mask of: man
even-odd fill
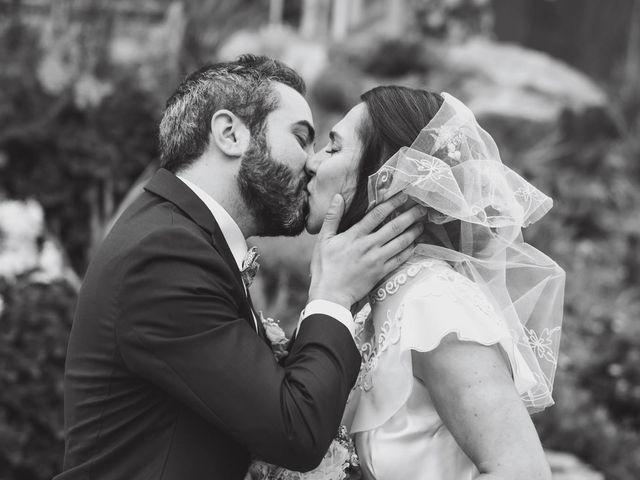
[[[66,441],[64,471],[56,479],[243,479],[251,456],[292,469],[309,470],[319,463],[336,432],[349,391],[356,378],[361,361],[352,337],[351,304],[366,294],[380,278],[407,258],[418,232],[412,225],[421,213],[413,209],[372,233],[402,199],[382,206],[349,231],[335,235],[343,207],[339,196],[327,218],[313,257],[311,290],[290,353],[282,364],[277,364],[252,307],[241,271],[246,249],[245,238],[254,235],[297,235],[304,228],[307,204],[305,163],[312,151],[314,133],[311,112],[303,97],[304,85],[298,74],[278,62],[262,57],[245,56],[235,62],[208,66],[188,77],[169,100],[160,127],[161,168],[149,183],[143,194],[123,213],[95,255],[84,280],[69,342],[65,380],[65,419]]]

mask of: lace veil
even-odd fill
[[[508,327],[514,344],[535,377],[535,384],[519,394],[530,412],[540,411],[553,403],[551,395],[558,354],[562,316],[565,273],[555,262],[523,240],[521,229],[537,221],[548,212],[552,205],[552,200],[502,163],[497,147],[491,136],[480,127],[471,111],[453,96],[443,92],[444,102],[435,116],[420,133],[412,145],[401,149],[369,178],[369,199],[371,207],[402,191],[429,208],[426,230],[429,241],[419,244],[416,251],[422,256],[443,260],[479,286]]]

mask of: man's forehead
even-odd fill
[[[279,98],[278,107],[271,113],[278,115],[283,120],[291,123],[302,122],[307,122],[313,126],[313,119],[311,110],[309,105],[301,94],[294,89],[277,81],[274,85],[274,91]]]

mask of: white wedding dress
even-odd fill
[[[356,317],[356,340],[364,359],[359,378],[348,402],[344,420],[354,438],[361,464],[363,477],[367,480],[425,479],[434,480],[470,480],[478,476],[478,470],[458,445],[436,411],[428,391],[422,382],[412,375],[411,350],[425,352],[437,348],[443,338],[452,332],[461,340],[500,346],[519,392],[525,392],[536,383],[534,376],[514,344],[510,332],[478,285],[454,270],[447,262],[415,256],[391,275],[370,299],[370,303]]]

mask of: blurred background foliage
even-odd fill
[[[400,84],[450,92],[465,100],[496,139],[505,161],[555,199],[553,212],[525,233],[526,239],[558,261],[567,271],[565,322],[553,407],[533,418],[556,469],[555,478],[632,480],[640,477],[640,0],[190,0],[0,0],[0,421],[0,479],[46,479],[60,469],[63,449],[62,390],[64,355],[79,282],[95,248],[113,219],[157,167],[156,129],[165,99],[184,75],[202,64],[252,51],[278,57],[298,70],[306,78],[320,140],[366,89],[379,84]],[[254,286],[254,299],[269,316],[279,318],[290,331],[306,298],[312,237],[304,235],[296,239],[251,239],[261,247],[263,268]],[[574,454],[600,474],[556,454],[550,450]]]

